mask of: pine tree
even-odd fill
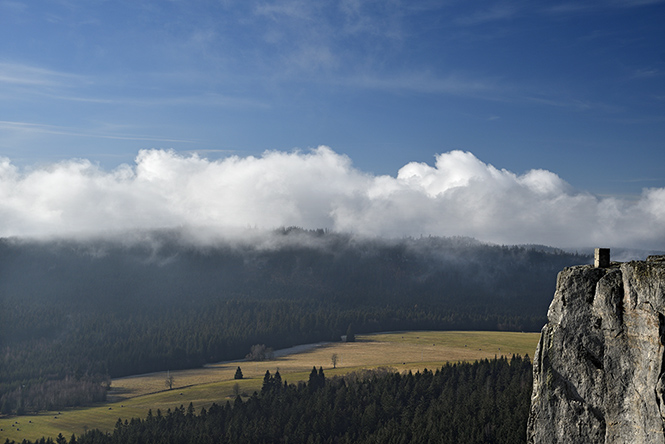
[[[240,367],[238,366],[234,376],[234,379],[243,379],[243,374]]]
[[[310,372],[308,384],[310,391],[314,391],[318,389],[318,374],[316,368],[317,367],[313,367],[312,371]]]
[[[271,390],[274,380],[269,371],[270,370],[266,370],[263,381],[261,392],[262,394],[266,394],[267,393]]]
[[[310,391],[315,391],[325,386],[325,376],[322,367],[319,368],[318,373],[314,366],[309,377],[309,383],[308,383]]]

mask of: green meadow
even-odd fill
[[[435,369],[449,362],[472,361],[516,354],[533,356],[539,337],[539,333],[435,331],[396,332],[357,336],[356,343],[326,343],[268,361],[238,361],[209,365],[203,368],[168,373],[174,381],[172,390],[166,388],[167,371],[112,380],[107,403],[89,407],[42,413],[33,415],[0,418],[0,441],[7,439],[19,441],[25,439],[34,440],[46,436],[54,437],[61,433],[68,438],[73,434],[79,435],[90,429],[111,431],[118,419],[128,420],[134,417],[144,418],[150,409],[156,415],[159,408],[162,412],[192,403],[197,412],[215,403],[224,403],[235,398],[236,393],[246,397],[259,390],[266,371],[273,373],[279,370],[283,380],[293,383],[307,380],[312,367],[322,367],[328,377],[371,368],[390,367],[400,372],[410,370]],[[245,377],[241,380],[234,380],[234,374],[239,365]],[[333,354],[337,359],[333,367]]]

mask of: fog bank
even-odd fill
[[[132,165],[123,165],[111,171],[104,170],[87,160],[75,159],[40,167],[20,169],[7,158],[0,158],[0,237],[98,236],[126,231],[171,228],[185,229],[204,241],[208,238],[229,238],[260,230],[288,226],[323,228],[365,236],[395,237],[429,235],[446,236],[466,236],[502,244],[543,244],[561,247],[601,246],[665,250],[665,188],[645,189],[639,199],[630,201],[609,197],[599,197],[573,188],[554,173],[546,170],[532,170],[521,175],[486,164],[469,152],[455,151],[439,154],[434,165],[413,162],[402,167],[396,177],[372,175],[354,168],[351,159],[323,146],[307,152],[266,151],[261,157],[229,157],[217,160],[162,150],[141,150]]]

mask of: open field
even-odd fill
[[[356,343],[331,343],[311,345],[300,352],[261,362],[237,361],[210,365],[200,369],[170,372],[174,379],[174,390],[165,390],[166,372],[134,376],[113,380],[108,403],[91,407],[0,419],[0,443],[8,438],[19,442],[23,439],[35,440],[44,436],[54,437],[61,433],[68,438],[74,433],[78,435],[89,429],[97,428],[110,432],[119,418],[145,417],[149,409],[166,411],[192,402],[197,412],[203,407],[208,408],[213,402],[220,403],[233,399],[236,382],[241,394],[248,395],[260,389],[265,372],[279,370],[283,379],[291,383],[306,380],[313,366],[323,367],[326,376],[344,374],[355,370],[385,366],[394,367],[397,371],[435,369],[448,362],[471,361],[515,354],[533,356],[539,337],[537,333],[491,332],[394,332],[370,335],[358,335]],[[237,366],[241,367],[245,380],[233,380]],[[338,355],[337,369],[333,369],[332,354]]]

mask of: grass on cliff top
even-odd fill
[[[103,431],[111,431],[118,419],[144,418],[150,408],[155,414],[158,408],[163,412],[192,402],[197,412],[215,403],[223,403],[234,398],[235,384],[242,395],[249,396],[260,389],[266,369],[272,373],[279,370],[283,380],[293,383],[307,380],[312,367],[322,367],[328,377],[368,368],[391,367],[398,371],[435,369],[449,362],[472,361],[516,354],[533,357],[539,337],[538,333],[492,332],[458,332],[423,331],[419,332],[396,332],[368,335],[359,335],[355,343],[329,343],[313,347],[301,352],[262,362],[236,361],[210,365],[200,369],[169,372],[174,379],[174,389],[166,390],[165,383],[167,371],[117,379],[113,380],[108,402],[90,407],[42,413],[28,416],[0,418],[0,443],[7,438],[19,442],[24,439],[35,440],[43,437],[54,437],[61,433],[68,438],[74,433],[78,436],[87,430],[97,428]],[[233,380],[237,366],[242,368],[244,380]],[[332,354],[337,354],[337,369],[332,366]]]

